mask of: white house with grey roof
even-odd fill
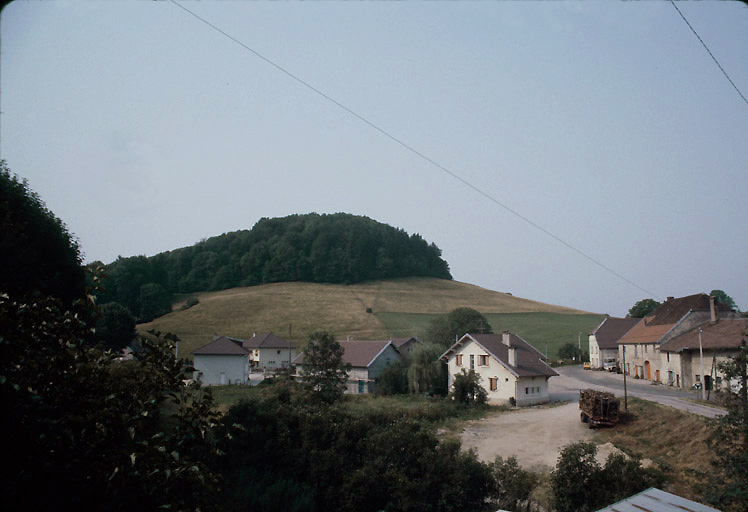
[[[463,371],[474,370],[481,378],[481,385],[486,389],[488,402],[495,404],[507,404],[514,400],[517,405],[530,405],[549,401],[548,382],[549,378],[558,375],[545,361],[543,354],[517,335],[504,330],[501,334],[466,334],[447,350],[440,358],[447,363],[449,379],[449,388],[453,385],[455,376]]]
[[[242,345],[242,340],[221,336],[215,339],[210,343],[193,351],[194,379],[199,381],[205,385],[216,385],[243,384],[247,383],[249,372],[249,353]]]

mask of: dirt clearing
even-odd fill
[[[591,441],[595,431],[589,429],[587,424],[581,422],[577,402],[573,402],[560,405],[546,405],[500,413],[478,420],[466,423],[460,435],[463,449],[475,448],[479,458],[486,462],[492,462],[498,454],[505,458],[516,455],[519,464],[526,469],[538,472],[550,471],[555,467],[560,451],[565,445],[580,441]],[[603,464],[609,453],[616,450],[612,444],[599,446],[598,459]]]

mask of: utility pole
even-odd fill
[[[701,396],[702,400],[705,400],[705,388],[706,380],[704,374],[703,360],[702,337],[702,330],[700,327],[698,331],[699,335],[699,345],[700,361],[701,383]]]
[[[623,350],[623,371],[624,393],[624,409],[627,410],[627,382],[626,377],[627,377],[625,357],[626,353],[626,348],[625,343],[623,346],[622,344]]]

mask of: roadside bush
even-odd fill
[[[538,484],[539,476],[535,473],[522,469],[518,463],[516,457],[512,456],[504,460],[501,456],[497,456],[491,467],[496,484],[495,496],[496,504],[500,509],[519,510],[523,508],[529,508],[529,502],[530,496]]]
[[[407,374],[408,364],[402,361],[397,361],[383,371],[376,379],[376,395],[407,394],[409,392]]]

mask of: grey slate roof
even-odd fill
[[[239,341],[222,336],[208,344],[201,347],[192,352],[192,354],[199,355],[248,355],[248,351],[242,347]]]
[[[344,350],[343,361],[350,364],[354,368],[366,368],[372,364],[381,353],[385,350],[387,346],[393,344],[388,340],[386,341],[342,341],[338,342]],[[293,360],[292,364],[298,364],[303,365],[304,353],[302,352]]]
[[[545,356],[516,334],[510,334],[510,344],[516,348],[517,366],[509,365],[508,351],[509,347],[503,343],[503,334],[466,334],[441,356],[442,359],[448,358],[449,354],[455,351],[463,344],[470,340],[477,342],[482,347],[492,356],[499,361],[514,374],[520,377],[545,376],[556,376],[559,374],[544,362]]]
[[[256,333],[250,338],[243,341],[243,346],[248,349],[271,348],[283,348],[285,349],[292,348],[296,347],[288,341],[271,333]]]
[[[637,494],[599,510],[596,512],[720,512],[719,510],[707,506],[655,488],[650,488]]]
[[[642,320],[639,318],[622,318],[608,317],[603,320],[601,324],[597,326],[591,334],[595,336],[599,348],[604,349],[616,349],[618,340],[639,322]]]

